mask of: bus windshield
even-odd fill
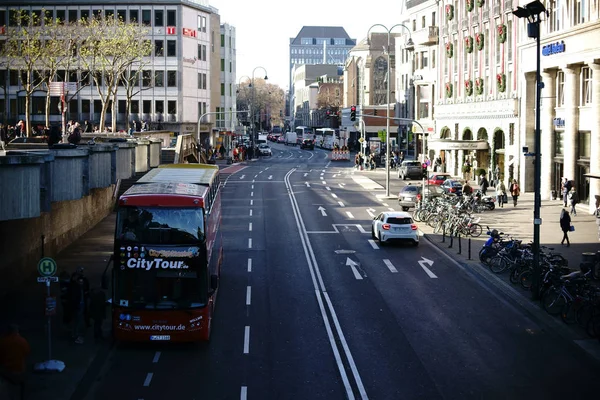
[[[189,244],[205,240],[204,216],[203,209],[197,208],[141,207],[132,206],[120,208],[117,217],[116,238],[124,241],[148,244],[168,244],[172,245],[183,244]]]
[[[164,310],[202,307],[207,303],[206,278],[198,277],[196,270],[174,271],[153,269],[149,270],[139,269],[120,271],[117,276],[115,305],[139,309],[149,309]]]

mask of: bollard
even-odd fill
[[[459,232],[458,237],[458,254],[461,254],[462,249],[461,246],[461,237]]]
[[[445,243],[445,238],[446,234],[445,229],[445,223],[442,228],[443,228],[442,235],[442,243]]]
[[[471,238],[469,238],[468,241],[468,260],[471,260]]]
[[[453,246],[453,236],[451,233],[449,237],[450,239],[450,246],[449,244],[448,248],[452,248]]]

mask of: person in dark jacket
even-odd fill
[[[560,220],[559,219],[561,229],[563,232],[563,238],[560,245],[564,245],[565,240],[567,243],[566,247],[570,247],[570,242],[568,236],[568,232],[570,231],[571,223],[571,219],[569,213],[566,209],[563,209],[561,213]]]
[[[94,288],[91,293],[90,300],[90,309],[89,313],[91,318],[93,322],[94,338],[96,340],[102,339],[102,327],[104,320],[106,317],[106,296],[103,290],[99,288]]]
[[[85,327],[89,326],[89,282],[83,274],[83,267],[78,267],[77,271],[73,274],[69,290],[69,299],[68,303],[71,308],[73,319],[73,337],[76,344],[84,344]]]
[[[50,129],[50,131],[47,141],[48,139],[48,146],[51,147],[56,144],[60,143],[62,139],[62,134],[61,136],[60,128],[56,125],[52,125]]]

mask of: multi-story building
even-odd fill
[[[313,65],[301,65],[296,68],[293,82],[294,96],[292,100],[292,107],[294,118],[294,126],[310,126],[312,123],[311,112],[317,108],[317,92],[319,88],[319,82],[335,82],[339,80],[338,69],[336,65],[326,64],[315,64]]]
[[[427,145],[429,158],[440,156],[447,171],[456,175],[463,175],[463,166],[468,160],[471,165],[471,174],[465,177],[474,177],[473,172],[481,170],[492,179],[497,166],[503,179],[519,176],[520,149],[518,145],[518,107],[517,88],[515,18],[512,13],[515,6],[511,0],[490,1],[486,0],[445,0],[438,3],[437,16],[440,29],[440,39],[438,48],[439,60],[437,67],[437,86],[435,92],[435,133],[428,138]]]
[[[134,0],[124,3],[112,0],[82,0],[75,2],[67,0],[31,0],[19,1],[7,0],[0,5],[0,26],[15,24],[9,18],[11,9],[24,9],[34,13],[46,9],[47,15],[71,23],[75,23],[92,15],[114,15],[124,21],[138,23],[150,29],[148,38],[153,44],[153,53],[142,62],[144,70],[137,85],[139,89],[131,103],[131,120],[147,120],[155,124],[160,121],[166,129],[184,133],[197,133],[199,117],[205,113],[232,109],[235,102],[226,98],[235,96],[233,86],[235,70],[235,30],[226,26],[221,29],[218,11],[205,0],[165,0],[158,2],[147,0]],[[101,104],[93,81],[83,82],[79,65],[71,71],[58,71],[58,79],[68,80],[85,86],[74,95],[68,96],[68,119],[99,121]],[[0,72],[1,85],[6,87],[6,100],[0,100],[0,109],[6,110],[8,122],[24,118],[24,97],[16,71],[9,69]],[[45,92],[37,92],[32,99],[32,119],[34,123],[44,123]],[[117,94],[117,127],[125,130],[129,121],[125,121],[126,105],[124,89],[119,86]],[[208,139],[212,130],[216,125],[214,115],[209,115],[201,126],[203,139]],[[230,49],[225,51],[225,64],[227,73],[220,68],[222,52],[220,47],[230,45]],[[51,107],[51,121],[57,123],[61,119],[56,107]],[[222,29],[229,40],[220,40]],[[5,38],[0,30],[0,41]]]
[[[223,87],[219,94],[220,100],[220,104],[216,120],[216,126],[219,130],[234,131],[237,123],[236,106],[236,33],[235,27],[225,23],[220,25],[220,74]]]
[[[595,201],[600,198],[600,47],[598,43],[600,36],[600,2],[594,1],[576,0],[572,1],[548,0],[544,2],[550,16],[541,22],[541,67],[543,84],[540,113],[541,121],[541,162],[542,166],[541,183],[541,198],[549,198],[553,189],[560,196],[560,182],[562,177],[573,180],[582,202],[590,204],[590,211],[595,209]],[[527,21],[516,21],[519,25],[518,57],[519,61],[519,79],[521,83],[520,132],[521,146],[528,146],[530,152],[534,150],[535,107],[536,41],[527,37]],[[529,191],[533,189],[533,165],[522,155],[520,177]]]
[[[288,107],[286,107],[286,117],[293,121],[294,98],[296,94],[294,91],[296,73],[296,69],[304,65],[325,64],[332,64],[338,66],[340,71],[344,65],[350,49],[356,45],[356,39],[351,39],[343,27],[311,26],[304,26],[295,38],[290,38],[289,53],[289,62],[290,74],[288,98]]]

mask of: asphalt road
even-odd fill
[[[306,151],[272,143],[273,156],[255,161],[229,176],[223,189],[223,227],[225,253],[221,284],[210,343],[189,345],[151,344],[145,345],[117,344],[87,398],[91,399],[421,399],[467,399],[594,398],[600,391],[600,367],[576,346],[533,319],[513,302],[474,278],[422,237],[419,248],[408,245],[379,246],[370,236],[371,216],[388,209],[400,210],[396,201],[380,197],[386,191],[361,178],[369,174],[354,172],[350,162],[330,162],[323,150]],[[392,175],[393,194],[404,184]]]

